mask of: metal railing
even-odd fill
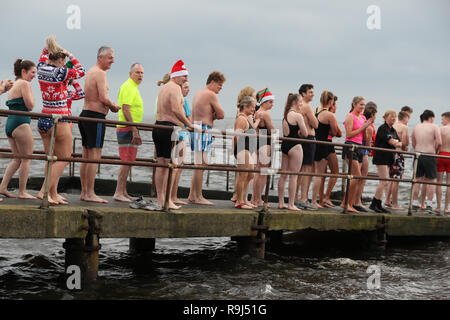
[[[169,169],[169,174],[168,181],[170,181],[174,169],[178,168],[182,169],[216,171],[226,171],[259,173],[267,176],[266,190],[265,190],[263,210],[267,210],[269,188],[270,184],[270,177],[276,174],[338,178],[343,178],[346,182],[346,188],[344,198],[344,208],[343,213],[347,213],[348,205],[348,195],[350,183],[353,179],[387,181],[411,183],[410,199],[408,210],[408,216],[412,216],[412,198],[414,186],[418,183],[422,184],[444,186],[449,187],[450,184],[422,181],[418,181],[416,176],[418,159],[422,155],[432,157],[450,159],[450,157],[446,156],[433,155],[419,152],[413,152],[356,145],[329,142],[295,138],[280,137],[276,140],[283,141],[294,141],[304,143],[312,143],[340,147],[349,149],[349,163],[347,172],[335,174],[327,173],[315,173],[284,171],[275,169],[267,169],[263,172],[256,169],[242,169],[235,166],[228,165],[193,165],[189,164],[177,165],[171,162],[167,165],[157,164],[154,158],[150,159],[146,158],[138,158],[134,161],[122,161],[118,156],[102,156],[102,159],[97,160],[82,158],[81,155],[74,152],[70,158],[58,158],[53,155],[55,138],[55,132],[57,129],[58,121],[62,119],[74,122],[82,121],[103,123],[107,126],[123,125],[132,126],[136,126],[139,130],[150,131],[156,128],[168,130],[173,130],[173,127],[161,125],[89,118],[84,117],[64,116],[20,111],[0,110],[0,116],[14,115],[29,116],[34,119],[52,117],[54,121],[54,125],[51,136],[49,154],[45,155],[14,156],[9,149],[0,148],[0,158],[11,158],[30,159],[47,161],[48,167],[44,189],[44,195],[41,206],[43,208],[49,208],[48,197],[48,185],[52,164],[56,161],[60,161],[72,163],[88,163],[135,166],[152,167],[163,167]],[[354,176],[351,174],[352,170],[353,156],[356,149],[364,149],[381,151],[409,155],[413,157],[413,174],[412,179],[383,178],[375,176]],[[251,134],[223,131],[214,129],[212,130],[201,130],[201,132],[213,134],[221,134],[223,137],[223,145],[226,149],[226,144],[225,139],[231,136],[235,136],[258,137],[264,139],[270,136],[259,134]],[[168,183],[165,201],[164,210],[168,211],[170,183]],[[38,154],[45,154],[43,151],[32,152]],[[174,140],[171,145],[174,146],[176,142]],[[194,131],[191,129],[185,129],[183,130]],[[154,181],[152,181],[152,189],[154,185]],[[154,180],[154,170],[152,180]],[[272,138],[272,146],[274,142]]]

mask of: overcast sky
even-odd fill
[[[288,92],[296,92],[302,83],[313,83],[315,88],[314,107],[318,106],[321,92],[328,89],[338,96],[338,120],[343,120],[354,96],[361,95],[379,104],[378,119],[388,109],[399,110],[402,105],[414,107],[413,122],[417,122],[422,111],[427,108],[433,110],[439,119],[442,112],[450,110],[450,58],[449,23],[450,1],[399,0],[395,1],[356,0],[328,1],[313,0],[309,1],[225,1],[205,0],[139,1],[135,0],[119,1],[49,1],[45,0],[35,1],[1,1],[0,22],[3,38],[0,54],[0,79],[12,78],[13,61],[19,57],[37,62],[47,36],[55,34],[59,43],[75,55],[87,69],[96,63],[96,52],[101,45],[109,45],[115,49],[115,62],[107,74],[111,99],[117,102],[118,87],[127,80],[130,64],[141,61],[145,69],[144,81],[140,87],[147,116],[152,116],[158,88],[155,83],[181,58],[190,72],[191,93],[188,97],[190,102],[195,92],[203,88],[208,74],[215,69],[223,72],[228,79],[218,97],[227,117],[234,117],[238,92],[248,84],[258,90],[268,87],[276,97],[272,118],[281,118]],[[80,7],[80,29],[68,29],[67,21],[72,15],[65,12],[71,4]],[[374,16],[366,11],[371,4],[380,8],[380,30],[369,30],[367,20]],[[35,111],[41,111],[41,98],[36,78],[33,87],[37,103]],[[82,102],[75,102],[73,108],[77,114],[82,108]],[[1,108],[5,107],[6,95],[0,98]]]

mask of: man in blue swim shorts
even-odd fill
[[[217,96],[226,80],[225,76],[221,73],[217,71],[213,71],[208,77],[205,88],[196,93],[193,99],[192,114],[192,119],[194,123],[201,124],[203,130],[208,130],[212,129],[214,120],[219,120],[224,118],[224,111],[220,105]],[[194,151],[194,163],[197,165],[207,165],[206,160],[212,144],[212,134],[203,132],[192,132],[190,141],[191,145],[191,150]],[[213,205],[213,203],[205,199],[202,194],[203,170],[194,170],[189,197],[188,200],[198,204]]]

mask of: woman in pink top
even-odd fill
[[[357,95],[352,102],[352,108],[350,112],[346,117],[344,122],[346,134],[346,139],[345,144],[362,145],[365,130],[373,121],[373,119],[366,120],[363,114],[365,103],[365,98]],[[362,187],[361,184],[361,180],[353,179],[350,183],[348,194],[348,205],[347,209],[349,212],[360,213],[353,206],[357,190]],[[358,148],[354,150],[353,155],[351,174],[355,176],[361,176],[361,166],[363,159],[363,149]],[[347,160],[348,165],[350,165],[349,161],[350,153],[350,148],[343,147],[343,158]],[[344,201],[340,206],[344,208]]]

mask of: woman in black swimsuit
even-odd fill
[[[256,136],[252,137],[244,136],[235,136],[233,140],[233,146],[234,152],[237,162],[237,167],[240,169],[254,169],[254,165],[256,164],[256,156],[257,140]],[[253,97],[245,96],[238,105],[240,112],[236,118],[234,127],[236,133],[256,134],[255,126],[258,126],[251,121],[250,122],[251,116],[254,113],[256,105],[256,101]],[[248,187],[254,175],[252,172],[239,172],[238,179],[236,186],[236,203],[235,207],[241,209],[252,209],[256,207],[248,201]]]
[[[282,124],[284,137],[295,138],[307,137],[307,129],[305,125],[303,117],[300,113],[300,108],[302,104],[302,99],[300,95],[289,93],[285,107],[283,120]],[[281,145],[282,157],[281,171],[287,171],[298,172],[300,171],[303,158],[303,150],[300,142],[283,140]],[[288,190],[289,198],[288,205],[287,207],[284,203],[285,184],[288,176],[281,174],[278,183],[278,193],[279,201],[278,208],[282,209],[286,208],[290,210],[301,211],[294,203],[298,175],[290,175]]]
[[[335,115],[329,110],[334,103],[334,94],[328,91],[324,91],[322,94],[320,99],[322,106],[321,110],[316,115],[319,123],[316,132],[316,141],[328,141],[328,135],[335,136],[338,132],[338,124]],[[315,173],[325,173],[328,163],[328,156],[333,150],[327,145],[318,144],[316,147],[315,158]],[[317,203],[317,197],[319,193],[321,182],[325,178],[319,177],[315,177],[314,180],[311,205],[317,208],[323,208],[323,206]]]

